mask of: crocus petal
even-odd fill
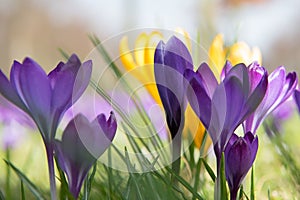
[[[1,70],[0,71],[0,93],[6,98],[13,103],[26,112],[27,110],[27,109],[22,101],[18,95],[15,90],[11,85],[9,81],[6,76],[5,76]]]
[[[49,139],[53,137],[55,133],[44,132],[49,130],[49,122],[51,125],[50,114],[51,88],[47,76],[43,70],[39,66],[39,65],[32,60],[28,58],[26,58],[23,63],[23,65],[20,69],[19,75],[20,81],[20,91],[22,91],[24,100],[28,109],[39,127],[44,133],[42,134]]]
[[[197,71],[197,72],[203,83],[205,83],[206,90],[207,94],[211,97],[213,96],[213,92],[214,92],[218,84],[217,80],[214,75],[210,68],[206,63],[202,63],[199,67]]]
[[[55,140],[55,153],[57,157],[59,165],[62,169],[67,174],[70,192],[72,193],[75,198],[77,198],[84,180],[86,178],[87,174],[91,167],[94,163],[108,147],[112,139],[107,139],[106,136],[113,137],[115,133],[116,129],[116,123],[112,113],[110,118],[106,121],[104,115],[99,115],[91,124],[86,117],[81,114],[79,114],[72,119],[64,130],[61,142]],[[103,132],[105,131],[109,131],[109,133]],[[100,127],[105,127],[103,129]]]
[[[196,114],[202,122],[205,127],[208,128],[210,123],[211,115],[211,100],[209,96],[206,91],[205,87],[202,83],[198,73],[196,73],[191,70],[187,69],[185,72],[185,77],[187,77],[187,79],[190,79],[190,84],[187,89],[187,99],[188,99],[191,106]]]
[[[294,98],[299,111],[300,114],[300,91],[299,90],[295,90],[294,94]]]
[[[83,93],[87,87],[90,81],[90,79],[92,71],[92,61],[90,60],[85,62],[84,62],[77,72],[75,79],[75,82],[73,88],[72,104],[74,104],[79,98]],[[71,106],[70,104],[69,106]]]
[[[248,131],[244,137],[239,137],[235,134],[232,135],[225,149],[225,168],[226,176],[230,190],[232,191],[236,191],[239,189],[240,185],[247,173],[251,167],[255,159],[258,147],[258,141],[257,137],[254,137],[252,133]]]

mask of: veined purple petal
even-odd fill
[[[266,93],[268,86],[268,78],[266,73],[265,73],[260,82],[254,90],[248,99],[245,105],[244,110],[243,116],[244,116],[243,120],[247,119],[243,124],[245,132],[252,131],[250,132],[255,133],[256,128],[253,127],[253,124],[257,117],[257,116],[255,113],[260,111],[258,107],[262,104],[263,98],[265,98]],[[253,113],[254,111],[256,112],[254,113]]]
[[[256,130],[265,118],[275,109],[291,96],[297,84],[297,78],[295,73],[290,73],[286,76],[284,67],[279,67],[273,72],[269,75],[268,80],[268,85],[266,93],[263,100],[259,106],[253,114],[246,121],[244,125],[246,131],[250,131],[254,133],[256,132]]]
[[[232,67],[231,63],[227,60],[225,63],[225,64],[222,70],[221,74],[220,78],[221,76],[221,81],[225,80],[224,79],[232,68]]]
[[[294,98],[299,112],[300,114],[300,91],[299,90],[295,90],[294,93]]]
[[[254,90],[258,85],[261,81],[262,77],[266,74],[266,70],[256,62],[251,63],[248,67],[249,73],[249,77],[251,85],[251,86],[250,90],[253,91],[254,91]]]

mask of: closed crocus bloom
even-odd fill
[[[208,65],[204,63],[202,63],[196,72],[190,70],[186,70],[185,75],[190,82],[190,85],[187,91],[187,96],[191,106],[199,118],[200,118],[212,139],[217,160],[218,170],[219,167],[221,156],[229,139],[237,127],[252,113],[253,113],[261,102],[265,94],[267,87],[267,75],[265,71],[260,78],[254,83],[252,78],[250,77],[250,73],[248,69],[244,64],[240,64],[233,67],[228,71],[225,77],[219,85],[217,81]],[[230,62],[225,64],[230,66]]]
[[[300,92],[298,89],[294,91],[294,98],[299,112],[300,114]]]
[[[169,40],[166,44],[161,41],[158,45],[155,51],[154,62],[154,68],[155,78],[160,97],[166,114],[168,127],[171,133],[172,138],[174,138],[179,130],[180,129],[182,130],[184,122],[184,114],[186,106],[185,91],[187,83],[183,75],[184,71],[187,69],[193,69],[192,59],[190,54],[187,48],[177,37],[173,36]]]
[[[10,81],[0,70],[0,93],[7,99],[27,113],[33,119],[41,133],[44,141],[47,143],[51,142],[54,138],[58,124],[64,113],[82,94],[88,85],[90,79],[92,67],[92,62],[88,61],[82,64],[76,55],[74,53],[69,59],[67,63],[60,62],[54,70],[53,70],[47,75],[40,65],[30,58],[25,58],[22,64],[16,61],[15,61],[12,66],[10,74]]]
[[[262,57],[259,48],[255,47],[251,48],[244,42],[237,42],[232,45],[233,46],[225,47],[224,43],[223,36],[222,34],[218,34],[214,39],[209,49],[209,64],[213,69],[216,76],[219,76],[222,71],[224,64],[226,60],[230,61],[233,66],[234,66],[240,63],[243,63],[248,66],[249,65],[253,62],[256,61],[260,64],[262,63]]]
[[[226,177],[230,191],[230,195],[232,200],[236,200],[238,190],[243,180],[252,166],[256,156],[258,147],[258,138],[254,136],[251,132],[247,132],[244,137],[240,137],[235,134],[232,135],[225,149],[225,169]]]
[[[251,114],[244,123],[245,132],[251,131],[249,132],[255,133],[258,128],[267,116],[272,112],[279,106],[292,96],[296,87],[298,83],[298,80],[295,72],[286,73],[285,67],[281,66],[274,70],[268,77],[268,87],[264,99],[254,113]],[[258,63],[254,63],[249,66],[249,70],[250,70],[252,74],[254,73],[255,69],[263,69]],[[259,78],[260,74],[254,74],[253,79]]]
[[[96,161],[105,151],[110,145],[114,137],[116,132],[117,126],[116,120],[112,112],[110,116],[107,120],[104,114],[101,114],[96,117],[96,119],[91,122],[83,115],[79,114],[72,119],[64,130],[61,141],[55,140],[55,153],[57,157],[59,165],[66,174],[68,179],[69,190],[73,196],[77,199],[84,180],[86,177],[88,172],[92,166]]]

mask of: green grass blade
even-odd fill
[[[1,190],[0,191],[0,200],[5,200],[5,198]]]
[[[18,176],[23,183],[27,186],[34,196],[38,199],[45,199],[42,195],[38,188],[23,174],[20,170],[11,163],[9,161],[3,160],[5,161],[7,165],[9,165]]]
[[[182,184],[188,191],[198,199],[200,200],[204,200],[204,198],[199,195],[197,191],[195,191],[193,187],[186,181],[180,176],[175,173],[168,167],[166,167],[167,171],[172,174],[173,177],[177,179],[178,183]]]
[[[202,162],[203,163],[206,170],[210,176],[213,182],[217,181],[216,180],[216,177],[214,172],[208,164],[204,158],[200,158]]]
[[[255,196],[254,185],[254,168],[252,165],[251,176],[251,185],[250,196],[250,200],[255,200]]]
[[[21,179],[21,199],[24,200],[25,200],[25,194],[23,181]]]
[[[58,48],[58,50],[63,57],[64,58],[67,60],[68,60],[70,56],[69,55],[69,54],[65,52],[62,48]]]

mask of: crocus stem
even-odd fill
[[[237,196],[238,190],[234,191],[236,190],[231,190],[230,193],[230,200],[237,200]]]
[[[181,134],[177,136],[178,137],[173,138],[172,145],[172,157],[173,161],[172,165],[172,169],[176,175],[179,175],[180,169],[181,155],[180,157],[181,149]],[[174,178],[172,176],[172,178],[174,182]]]
[[[54,168],[53,151],[53,145],[50,141],[50,143],[45,143],[47,158],[48,164],[49,176],[50,184],[51,200],[55,200],[57,199],[56,192],[55,174]]]
[[[9,199],[10,199],[10,167],[11,166],[7,165],[6,178],[6,198]],[[6,159],[9,163],[10,161],[10,150],[9,146],[6,150]]]

